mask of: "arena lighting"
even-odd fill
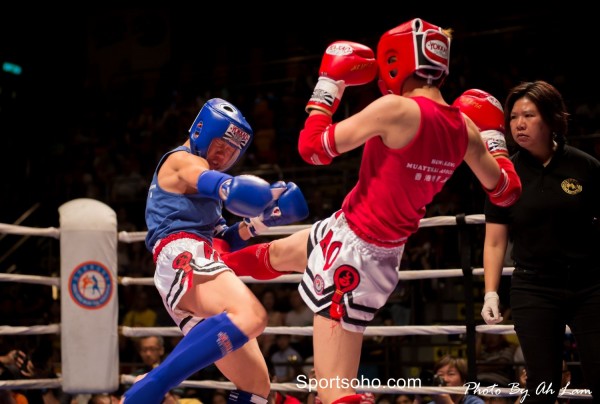
[[[22,71],[22,67],[19,65],[9,62],[3,62],[2,66],[2,70],[5,72],[16,75],[21,75]]]

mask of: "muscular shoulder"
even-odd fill
[[[202,167],[208,170],[208,162],[203,158],[183,150],[179,150],[174,152],[167,157],[161,167],[161,171],[164,170],[180,171],[181,170],[196,166]]]
[[[404,121],[408,119],[416,119],[420,117],[420,107],[414,99],[397,95],[390,94],[379,98],[371,103],[369,107],[380,115],[393,122]]]
[[[167,157],[158,171],[158,180],[161,187],[168,191],[178,193],[193,193],[195,190],[197,179],[201,172],[209,169],[207,161],[202,158],[185,151],[176,151]]]
[[[420,110],[416,101],[405,97],[390,94],[376,99],[361,111],[337,123],[335,133],[336,145],[338,152],[343,153],[360,146],[372,138],[379,136],[388,147],[396,149],[400,148],[409,142],[417,131],[420,124]]]
[[[375,121],[381,125],[380,135],[385,145],[396,150],[408,144],[417,132],[420,126],[421,116],[421,112],[419,106],[415,100],[406,97],[394,95],[386,95],[373,102]]]

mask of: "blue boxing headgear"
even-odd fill
[[[236,150],[229,162],[225,165],[221,171],[225,171],[232,166],[247,149],[252,141],[253,136],[253,132],[250,126],[244,117],[237,108],[230,103],[220,98],[214,98],[207,101],[198,114],[189,131],[191,149],[193,153],[201,157],[206,158],[210,146],[213,140],[219,138],[225,141]]]

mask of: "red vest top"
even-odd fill
[[[439,104],[425,97],[414,97],[421,110],[421,124],[416,135],[409,144],[401,149],[391,149],[385,146],[379,136],[369,139],[364,146],[358,181],[343,201],[342,209],[350,227],[358,236],[369,242],[383,246],[396,246],[404,244],[409,236],[418,229],[420,220],[425,214],[426,206],[440,190],[463,160],[467,148],[468,140],[467,128],[464,119],[457,108]]]

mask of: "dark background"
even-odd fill
[[[415,16],[455,31],[451,53],[452,64],[444,91],[448,102],[468,88],[485,88],[502,101],[509,88],[523,80],[543,79],[552,82],[563,94],[572,112],[583,103],[594,103],[598,88],[597,69],[597,23],[589,10],[573,2],[557,7],[550,6],[532,7],[515,2],[483,3],[469,9],[455,2],[439,4],[394,2],[377,6],[366,4],[359,8],[334,3],[258,4],[241,8],[227,3],[213,4],[222,11],[212,12],[201,6],[117,7],[86,5],[86,9],[74,8],[20,6],[17,10],[3,12],[0,18],[0,59],[21,65],[24,72],[18,77],[0,71],[0,168],[2,172],[0,222],[11,223],[33,204],[41,203],[34,225],[46,226],[57,225],[56,207],[79,195],[66,189],[65,179],[79,170],[98,176],[96,168],[83,162],[90,151],[80,147],[81,140],[111,144],[104,152],[122,152],[121,143],[128,118],[149,106],[157,115],[178,100],[186,101],[213,96],[229,96],[243,108],[251,108],[257,97],[277,97],[292,82],[298,103],[309,97],[323,50],[332,40],[345,39],[364,43],[375,49],[380,34]],[[598,124],[573,120],[572,131],[576,135],[596,132]],[[153,170],[156,161],[142,161],[144,174]],[[184,131],[172,144],[186,140]]]

